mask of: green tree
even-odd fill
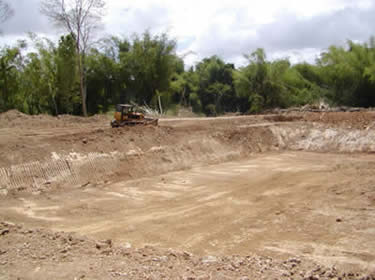
[[[278,107],[282,108],[296,105],[298,106],[313,102],[320,98],[324,92],[321,87],[321,76],[316,73],[315,69],[305,64],[291,66],[289,60],[283,59],[272,61],[267,61],[265,53],[263,49],[258,49],[250,55],[245,56],[248,60],[249,64],[235,72],[234,77],[236,90],[239,97],[247,101],[242,104],[241,111],[247,111],[257,113],[267,109]]]
[[[370,40],[370,47],[367,43],[363,44],[358,44],[348,40],[348,49],[341,47],[331,46],[328,51],[322,54],[321,58],[318,62],[322,70],[325,83],[327,84],[330,90],[330,98],[335,104],[342,105],[367,107],[375,105],[374,86],[372,79],[371,70],[374,66],[373,54],[374,50],[372,40]]]
[[[223,60],[216,56],[213,56],[202,60],[204,61],[197,64],[196,69],[199,81],[199,85],[197,93],[204,111],[207,115],[215,115],[227,111],[236,111],[236,96],[233,85],[233,80],[232,75],[234,68],[234,64],[225,64]]]
[[[21,55],[21,50],[17,47],[11,48],[5,47],[0,50],[0,112],[2,112],[15,107],[15,93],[17,93],[19,89],[19,69],[20,71],[19,59]]]
[[[31,52],[27,54],[23,73],[22,92],[26,102],[25,110],[30,114],[38,114],[42,113],[57,114],[58,110],[56,106],[57,78],[56,49],[56,47],[52,41],[44,38],[39,38],[31,34],[31,39],[37,52]]]
[[[120,76],[120,66],[115,60],[103,53],[101,53],[97,50],[92,50],[87,58],[87,71],[88,89],[87,87],[88,95],[88,112],[93,113],[104,112],[108,111],[110,107],[117,103],[121,102],[120,94],[122,86],[125,86],[123,81]]]
[[[41,12],[47,16],[54,23],[63,28],[74,37],[75,41],[80,87],[80,91],[82,102],[82,112],[84,116],[88,116],[86,102],[87,98],[86,77],[86,55],[90,48],[90,44],[94,31],[100,27],[101,20],[104,14],[105,1],[101,0],[43,0],[41,3]]]
[[[77,55],[75,45],[76,43],[73,35],[67,35],[60,38],[58,47],[55,53],[56,55],[55,59],[57,68],[56,71],[56,91],[55,100],[56,114],[63,113],[68,113],[70,114],[79,112],[79,108],[78,108],[81,104],[79,93],[79,81],[77,67]]]
[[[152,36],[147,30],[141,37],[135,35],[130,52],[126,57],[126,64],[130,69],[132,82],[130,86],[135,95],[136,102],[140,104],[144,103],[148,104],[152,103],[156,106],[161,98],[166,101],[170,99],[169,91],[171,79],[175,71],[175,62],[176,56],[175,52],[176,48],[176,42],[168,38],[167,34],[164,34]]]

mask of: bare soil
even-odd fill
[[[158,127],[110,128],[108,117],[96,116],[86,119],[76,117],[26,116],[14,110],[0,115],[0,223],[0,273],[0,279],[375,279],[375,116],[372,112],[308,113],[210,118],[162,119]]]

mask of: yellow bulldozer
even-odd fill
[[[158,125],[158,119],[150,118],[146,118],[143,113],[139,112],[137,112],[136,107],[136,106],[128,104],[117,104],[116,106],[116,110],[114,114],[114,118],[111,122],[111,125],[113,128],[118,127],[128,126],[135,125]]]

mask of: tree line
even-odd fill
[[[268,60],[263,49],[259,49],[246,56],[247,62],[245,66],[238,68],[216,56],[205,58],[195,66],[186,69],[183,59],[176,54],[177,42],[169,38],[167,34],[155,35],[146,32],[130,39],[115,37],[103,39],[96,46],[89,49],[85,55],[85,84],[87,92],[86,105],[88,114],[103,113],[113,109],[114,104],[133,102],[142,105],[146,104],[155,108],[172,111],[179,107],[191,107],[194,112],[213,116],[227,112],[257,113],[267,109],[306,105],[323,100],[333,105],[342,105],[360,107],[375,107],[375,40],[371,39],[366,43],[355,43],[349,40],[346,47],[330,46],[314,64],[303,63],[292,65],[288,59]],[[61,37],[58,43],[31,35],[29,42],[20,40],[16,46],[3,46],[0,50],[0,112],[16,109],[29,114],[83,114],[77,49],[75,35],[69,34]],[[30,43],[33,51],[25,51]]]
[[[92,39],[93,31],[100,27],[100,20],[104,14],[105,0],[42,0],[41,11],[54,23],[61,27],[67,33],[56,42],[29,33],[29,40],[20,40],[15,46],[0,46],[0,113],[14,108],[29,114],[45,113],[56,115],[62,114],[89,115],[106,112],[113,109],[115,104],[132,102],[153,107],[161,112],[176,112],[179,107],[190,107],[195,113],[213,116],[227,112],[258,113],[268,109],[289,107],[315,103],[322,100],[333,105],[342,105],[358,107],[375,107],[375,39],[371,38],[367,43],[358,43],[348,41],[346,46],[332,46],[322,53],[314,64],[302,63],[292,65],[288,58],[269,61],[264,50],[260,48],[244,56],[247,62],[245,66],[238,68],[215,55],[203,59],[193,67],[185,67],[183,58],[176,54],[177,42],[165,33],[154,35],[147,31],[129,38],[123,38],[114,36],[101,39],[94,44]],[[9,5],[0,0],[0,23],[8,19],[15,13]]]

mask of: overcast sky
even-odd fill
[[[197,55],[189,55],[185,60],[189,65],[205,57],[216,54],[228,62],[235,62],[238,66],[244,62],[242,55],[246,53],[250,53],[259,47],[265,48],[269,58],[289,57],[294,62],[306,60],[312,63],[319,52],[332,44],[344,44],[347,39],[363,42],[368,40],[370,36],[375,35],[375,0],[215,0],[191,0],[187,1],[173,0],[107,0],[107,12],[104,20],[105,26],[104,33],[118,35],[129,36],[133,33],[140,33],[147,29],[154,33],[168,31],[171,37],[176,38],[178,42],[178,53],[183,54],[189,51],[194,51]],[[25,35],[28,31],[49,36],[54,36],[59,32],[39,12],[39,0],[6,0],[15,9],[15,16],[0,27],[4,34],[0,38],[0,45],[11,42]]]

